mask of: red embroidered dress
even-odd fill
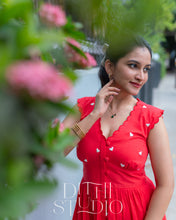
[[[149,105],[138,99],[138,101],[128,117],[120,127],[111,136],[106,139],[101,130],[101,117],[96,121],[83,139],[79,143],[77,147],[77,156],[83,163],[83,177],[81,181],[73,217],[73,220],[103,220],[107,219],[112,220],[143,220],[152,194],[155,188],[154,184],[146,175],[144,170],[145,164],[148,154],[147,138],[150,131],[159,120],[165,111],[150,105]],[[81,113],[81,120],[89,114],[94,109],[95,97],[84,97],[77,100],[78,106]],[[162,220],[166,220],[165,216]]]

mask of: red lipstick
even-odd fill
[[[140,86],[142,85],[134,82],[130,82],[134,87],[138,88],[142,87]]]

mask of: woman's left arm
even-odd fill
[[[174,187],[174,176],[172,160],[170,149],[168,136],[164,122],[162,118],[163,117],[160,117],[158,122],[150,132],[148,138],[148,144],[150,157],[152,166],[154,173],[156,184],[156,188],[153,193],[151,198],[147,212],[145,217],[144,220],[162,220],[167,209],[173,193]]]

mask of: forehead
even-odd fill
[[[143,63],[150,64],[151,62],[151,55],[149,51],[146,47],[136,47],[122,58],[124,60],[135,60],[141,63]]]

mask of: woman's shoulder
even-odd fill
[[[141,110],[141,115],[147,124],[147,127],[148,125],[151,130],[157,122],[158,122],[160,117],[162,117],[163,119],[164,110],[160,108],[150,104],[148,104],[140,100]]]
[[[81,113],[81,119],[85,117],[87,115],[93,110],[95,102],[95,97],[89,96],[90,97],[85,96],[87,97],[78,98],[77,101],[77,105],[79,109],[79,110]]]
[[[80,104],[89,105],[87,104],[94,105],[95,103],[95,96],[90,96],[88,97],[87,95],[86,97],[82,97],[77,99],[77,103]]]
[[[140,102],[140,104],[143,110],[144,108],[146,111],[147,112],[153,113],[158,112],[162,112],[160,111],[164,112],[164,110],[160,108],[153,105],[147,103],[143,101],[138,99]]]

